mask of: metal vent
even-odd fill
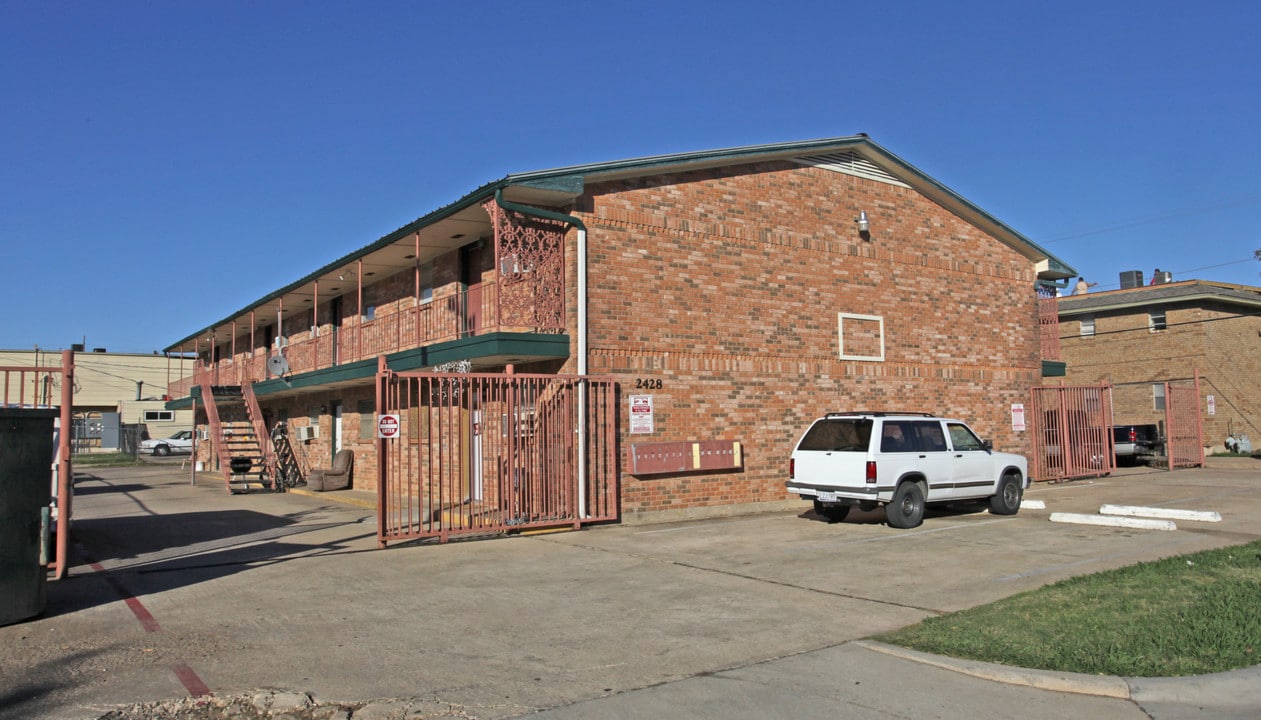
[[[794,160],[801,164],[865,178],[903,187],[910,187],[905,183],[899,180],[879,166],[851,150],[823,155],[815,155],[799,157]]]

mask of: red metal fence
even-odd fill
[[[3,395],[0,399],[0,406],[23,408],[59,408],[60,412],[57,434],[58,444],[56,455],[56,516],[55,557],[49,558],[48,567],[57,580],[64,578],[67,570],[68,541],[72,504],[73,471],[71,461],[72,421],[74,380],[74,351],[62,351],[60,366],[0,367],[0,372],[3,376]]]
[[[1056,481],[1108,475],[1116,469],[1112,430],[1112,406],[1111,389],[1107,384],[1095,386],[1032,387],[1030,409],[1027,416],[1034,443],[1030,474],[1036,481]]]
[[[377,415],[397,418],[397,437],[378,440],[378,544],[383,547],[389,542],[435,537],[444,542],[454,535],[501,533],[525,529],[570,526],[619,518],[615,384],[612,378],[550,375],[403,373],[389,372],[382,363],[377,382]]]
[[[1166,452],[1169,470],[1182,467],[1204,466],[1204,448],[1202,438],[1202,418],[1200,412],[1200,399],[1199,374],[1197,370],[1191,383],[1165,383],[1166,411]]]

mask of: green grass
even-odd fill
[[[920,624],[876,638],[881,641],[935,654],[1037,669],[1134,677],[1182,676],[1225,671],[1261,663],[1261,546],[1260,542],[1155,561],[1062,581],[984,606],[926,620]]]
[[[144,462],[137,457],[127,453],[113,452],[109,453],[83,453],[72,456],[72,467],[109,467],[138,465]]]

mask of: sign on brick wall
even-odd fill
[[[630,420],[629,425],[631,434],[650,434],[654,432],[653,398],[649,395],[633,395],[629,397],[630,405]]]

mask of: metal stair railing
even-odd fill
[[[273,444],[266,441],[269,436],[265,426],[263,415],[251,382],[242,382],[241,391],[247,415],[252,426],[257,443],[258,451],[263,463],[263,470],[269,478],[275,481],[277,477],[277,455]]]
[[[230,487],[231,476],[230,463],[230,455],[224,439],[223,424],[220,417],[211,379],[210,372],[200,373],[200,385],[203,403],[207,416],[211,436],[214,440],[214,448],[220,471],[223,475],[226,486]]]

